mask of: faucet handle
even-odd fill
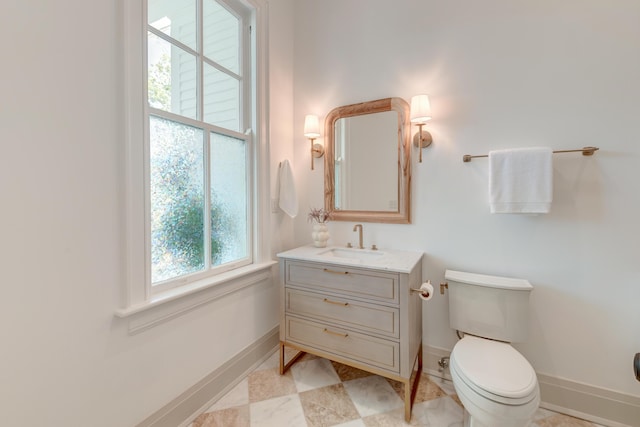
[[[378,250],[377,246],[374,244],[373,244],[371,248],[371,250],[375,250],[374,251]]]
[[[348,242],[346,246],[348,248],[352,248],[353,247],[351,243],[352,242]]]

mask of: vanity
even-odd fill
[[[280,374],[284,373],[303,353],[309,353],[404,383],[405,420],[410,421],[412,404],[422,369],[422,325],[421,300],[413,289],[419,289],[422,279],[422,252],[354,249],[350,248],[304,246],[278,254],[281,280],[280,355]],[[285,346],[299,351],[290,361],[285,361]]]

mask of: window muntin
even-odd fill
[[[151,283],[153,291],[164,290],[221,271],[252,263],[252,196],[251,175],[252,153],[250,136],[240,133],[243,123],[249,123],[250,109],[242,103],[243,94],[249,92],[245,69],[249,64],[243,62],[242,45],[242,13],[230,11],[215,0],[178,1],[148,0],[147,53],[147,98],[149,170],[148,179],[150,229],[149,236]],[[204,11],[200,18],[195,10]]]
[[[214,1],[205,1],[203,5],[203,35],[204,55],[216,63],[234,73],[239,74],[241,63],[240,57],[241,22],[239,18],[226,9],[220,4]]]
[[[197,48],[197,33],[196,29],[197,21],[197,0],[149,0],[147,8],[147,21],[149,25],[194,50]]]

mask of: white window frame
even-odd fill
[[[125,233],[126,293],[123,306],[115,311],[118,317],[128,317],[156,307],[162,307],[161,313],[153,314],[130,326],[131,333],[144,329],[164,319],[174,317],[176,313],[186,311],[203,303],[270,277],[270,271],[275,263],[270,257],[270,237],[268,150],[268,76],[267,5],[265,0],[238,0],[250,9],[252,81],[250,94],[243,93],[242,102],[252,105],[251,123],[243,123],[244,128],[249,129],[252,153],[251,180],[250,184],[253,188],[252,212],[253,222],[250,226],[252,245],[252,263],[238,268],[205,276],[179,286],[157,292],[152,289],[150,267],[149,223],[147,182],[148,162],[145,140],[148,129],[145,109],[146,97],[146,40],[147,26],[144,0],[126,0],[124,14],[125,74],[124,83],[125,95],[124,116],[126,133],[124,154],[125,196]]]

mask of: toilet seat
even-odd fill
[[[466,336],[455,345],[450,357],[450,366],[465,384],[477,394],[493,401],[508,405],[523,405],[534,399],[539,394],[536,374],[529,362],[514,348],[510,344],[472,336]]]

